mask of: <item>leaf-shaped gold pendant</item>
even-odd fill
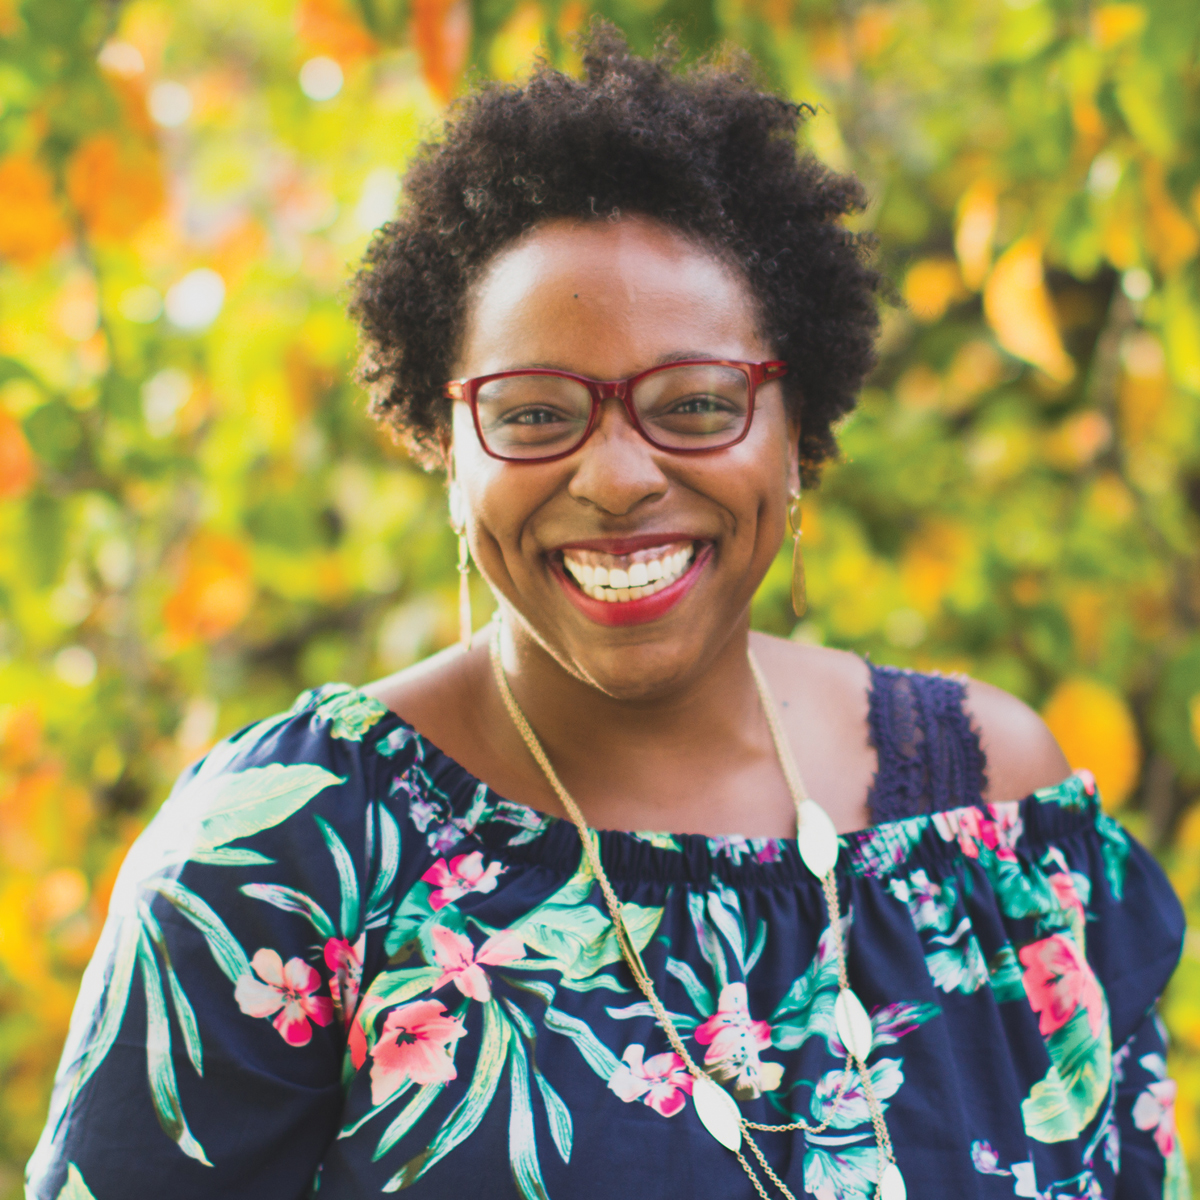
[[[880,1200],[906,1200],[906,1186],[898,1166],[893,1162],[888,1164],[880,1181],[879,1188],[879,1194]]]
[[[811,872],[819,878],[823,878],[836,864],[839,848],[836,830],[831,820],[824,810],[814,800],[806,799],[797,805],[798,824],[797,839],[799,852],[802,859]]]
[[[839,991],[834,1010],[836,1028],[843,1045],[860,1061],[865,1061],[870,1053],[873,1042],[873,1033],[870,1018],[861,1002],[853,991],[847,988]]]
[[[735,1153],[740,1149],[741,1141],[740,1113],[736,1103],[730,1094],[708,1076],[694,1078],[692,1096],[697,1114],[705,1128],[717,1141]]]

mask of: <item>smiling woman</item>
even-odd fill
[[[676,74],[669,59],[638,60],[602,25],[585,45],[583,81],[541,67],[526,87],[487,87],[465,100],[410,172],[399,217],[378,233],[355,289],[375,410],[448,477],[454,524],[499,603],[491,628],[419,666],[361,689],[331,684],[221,744],[186,776],[129,856],[77,1007],[48,1125],[28,1175],[31,1197],[358,1197],[409,1189],[415,1196],[595,1200],[625,1193],[675,1200],[816,1196],[824,1200],[1182,1196],[1186,1192],[1153,1007],[1179,955],[1182,916],[1161,871],[1102,811],[1090,776],[1073,774],[1041,721],[1015,699],[971,681],[878,668],[849,654],[750,634],[749,603],[784,540],[788,508],[834,450],[831,431],[871,367],[878,279],[840,219],[862,203],[860,188],[795,150],[799,110],[753,87],[745,64]]]

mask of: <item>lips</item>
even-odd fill
[[[712,552],[711,543],[670,536],[583,543],[565,547],[551,559],[554,572],[571,602],[593,621],[610,626],[645,623],[667,613],[691,589]]]

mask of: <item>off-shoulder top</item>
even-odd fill
[[[372,698],[333,684],[227,739],[187,772],[127,857],[73,1019],[44,1136],[27,1171],[34,1199],[345,1200],[403,1191],[417,1200],[754,1200],[738,1161],[703,1130],[691,1101],[691,1080],[627,971],[573,826],[500,797]],[[870,722],[880,767],[870,797],[873,825],[841,838],[838,871],[851,983],[872,1014],[870,1071],[911,1196],[920,1200],[1184,1196],[1187,1186],[1154,1006],[1179,956],[1183,926],[1180,905],[1155,861],[1106,814],[1086,773],[1012,803],[981,802],[985,765],[956,680],[873,667]],[[598,846],[655,986],[694,1055],[758,1123],[825,1122],[823,1133],[762,1133],[764,1154],[797,1198],[869,1200],[879,1169],[867,1105],[857,1080],[839,1094],[844,1054],[832,1015],[838,979],[821,889],[789,840],[601,831]]]

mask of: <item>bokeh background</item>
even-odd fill
[[[726,40],[751,49],[770,84],[815,106],[802,137],[827,163],[861,173],[873,200],[856,227],[874,231],[895,294],[886,314],[880,367],[843,432],[844,459],[804,503],[811,614],[794,630],[782,557],[755,602],[760,627],[927,669],[964,670],[1016,692],[1044,714],[1073,763],[1095,771],[1111,809],[1161,856],[1192,916],[1200,917],[1200,13],[1196,0],[1093,4],[1072,0],[324,0],[0,0],[0,1197],[13,1197],[40,1124],[79,975],[97,936],[119,859],[182,767],[223,734],[289,703],[300,688],[336,678],[356,683],[409,663],[455,638],[454,557],[442,487],[370,424],[353,378],[354,334],[343,313],[347,279],[371,232],[393,213],[405,160],[472,77],[521,78],[539,53],[571,69],[574,33],[601,11],[646,50],[669,23],[690,57]],[[1200,949],[1191,939],[1163,1012],[1173,1035],[1180,1136],[1195,1161],[1200,1150]]]

